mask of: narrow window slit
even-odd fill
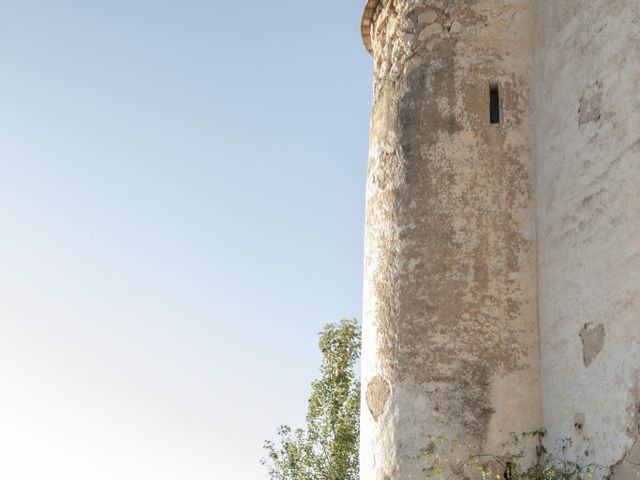
[[[490,124],[500,124],[500,102],[499,89],[497,84],[490,84]]]

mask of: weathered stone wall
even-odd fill
[[[536,278],[536,250],[532,107],[532,66],[534,51],[534,0],[391,0],[371,1],[370,39],[374,56],[374,95],[367,190],[364,301],[362,445],[361,464],[363,480],[417,480],[425,477],[425,453],[430,447],[429,435],[461,438],[470,447],[496,452],[511,432],[529,432],[541,426]],[[489,124],[489,93],[491,84],[499,85],[502,104],[500,125]]]
[[[640,463],[640,446],[637,442],[640,411],[640,1],[632,0],[538,0],[535,123],[536,130],[540,308],[544,422],[548,431],[547,448],[556,448],[563,439],[572,439],[567,454],[585,464],[593,462],[606,466],[619,463],[615,470],[616,477],[637,480],[639,474],[629,462]]]

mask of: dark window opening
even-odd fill
[[[494,84],[490,86],[490,124],[500,124],[500,105],[499,90],[498,86]]]

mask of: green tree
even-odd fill
[[[357,480],[359,471],[358,447],[359,441],[360,385],[356,371],[361,345],[361,330],[356,320],[342,320],[339,324],[327,324],[320,334],[319,345],[323,358],[319,379],[313,382],[306,420],[306,428],[294,430],[285,425],[278,429],[279,442],[265,441],[266,456],[261,463],[266,466],[270,480]]]

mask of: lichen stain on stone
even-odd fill
[[[488,368],[468,361],[459,361],[452,371],[450,380],[441,398],[447,403],[446,413],[450,425],[456,425],[467,435],[473,437],[480,445],[485,441],[492,415],[496,411],[492,408],[491,393],[491,375]]]
[[[585,367],[589,367],[603,349],[605,340],[605,329],[603,324],[599,324],[595,326],[587,323],[580,332],[580,336],[583,346],[583,362]]]
[[[372,416],[377,421],[384,411],[389,399],[390,393],[390,388],[388,382],[379,376],[375,376],[369,383],[366,390],[366,399],[367,405]]]

